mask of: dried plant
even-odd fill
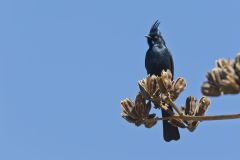
[[[216,67],[212,71],[207,74],[207,81],[203,83],[202,88],[202,93],[205,95],[197,102],[196,98],[192,96],[187,97],[185,105],[182,107],[177,107],[175,102],[176,100],[184,90],[186,87],[186,83],[185,79],[181,77],[176,79],[176,81],[173,81],[171,72],[168,70],[162,72],[161,76],[149,75],[138,83],[140,91],[137,95],[134,102],[127,98],[121,101],[122,111],[122,117],[130,123],[132,123],[138,126],[143,125],[147,128],[153,127],[157,122],[162,120],[166,120],[173,125],[182,128],[186,128],[192,132],[197,128],[201,121],[218,120],[233,119],[240,118],[240,114],[207,116],[205,115],[210,105],[210,99],[205,96],[218,96],[222,94],[235,94],[240,92],[240,54],[238,54],[235,60],[229,60],[221,59],[216,62]],[[170,117],[157,117],[155,113],[150,114],[151,108],[151,103],[153,103],[156,109],[162,109],[169,113]],[[174,111],[170,110],[168,106],[173,106]]]

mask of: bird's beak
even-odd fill
[[[152,37],[148,35],[145,35],[144,37],[152,39]]]

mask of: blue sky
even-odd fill
[[[165,143],[162,138],[162,127],[161,123],[151,129],[133,126],[121,118],[120,101],[126,97],[134,98],[138,90],[137,81],[145,77],[146,73],[144,66],[145,53],[148,47],[144,35],[148,33],[150,27],[157,18],[161,21],[160,28],[168,47],[173,54],[175,65],[175,77],[182,76],[186,78],[188,86],[186,90],[177,101],[177,105],[183,105],[187,96],[191,95],[201,99],[200,87],[205,78],[206,73],[213,67],[216,59],[224,57],[233,58],[240,49],[239,43],[240,29],[240,2],[236,0],[222,1],[212,0],[192,1],[188,0],[178,1],[165,1],[161,0],[145,1],[111,1],[104,0],[100,1],[92,0],[86,1],[68,0],[1,0],[0,5],[0,131],[0,160],[77,160],[114,159],[119,160],[142,159],[193,159],[197,160],[215,158],[219,160],[228,159],[237,159],[239,155],[239,139],[240,129],[238,120],[207,122],[202,122],[195,132],[191,133],[186,130],[181,130],[181,140],[177,142]],[[240,113],[240,108],[238,103],[239,95],[212,98],[212,104],[208,114]]]

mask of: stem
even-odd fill
[[[185,115],[175,116],[163,117],[161,118],[157,117],[157,120],[166,120],[175,119],[179,119],[187,121],[191,120],[194,121],[204,121],[219,120],[225,120],[234,119],[238,119],[240,118],[240,114],[229,114],[227,115],[223,115],[207,116],[189,116]]]
[[[176,105],[172,100],[170,97],[170,95],[168,92],[167,98],[169,102],[170,106],[172,106],[179,115],[184,115],[182,113]]]

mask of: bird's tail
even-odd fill
[[[180,135],[179,132],[178,127],[176,127],[167,122],[167,120],[163,120],[163,134],[164,140],[168,142],[172,140],[178,140],[180,139]],[[162,110],[162,117],[166,117],[170,116],[166,111]],[[171,105],[169,108],[172,110],[172,109]]]

